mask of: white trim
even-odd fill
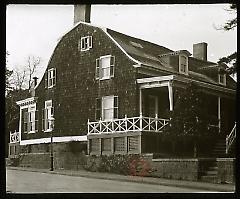
[[[35,97],[30,97],[32,98],[27,98],[23,100],[17,101],[16,104],[20,106],[24,106],[28,107],[29,106],[24,104],[27,103],[34,103],[37,98]]]
[[[87,135],[83,135],[85,136],[73,136],[57,137],[53,137],[53,142],[56,143],[64,142],[77,141],[87,141]],[[36,139],[24,140],[20,140],[20,145],[25,145],[36,144],[49,143],[51,142],[51,138],[39,138],[41,139]]]
[[[137,83],[141,84],[144,83],[148,83],[158,81],[160,81],[173,80],[174,76],[175,75],[169,75],[167,76],[162,76],[147,78],[137,79]]]

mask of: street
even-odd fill
[[[201,190],[186,188],[166,186],[157,185],[140,183],[119,181],[111,180],[98,179],[82,177],[54,174],[35,172],[26,171],[14,170],[7,169],[6,175],[7,179],[6,186],[7,184],[7,192],[18,193],[51,193],[49,192],[58,193],[70,192],[87,193],[105,193],[110,192],[121,193],[119,192],[126,193],[163,193],[186,192],[207,192],[207,190]]]

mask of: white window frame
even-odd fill
[[[42,114],[45,114],[43,115],[42,116],[42,131],[47,132],[49,132],[51,129],[50,125],[50,121],[49,119],[54,116],[54,108],[52,102],[52,100],[48,100],[46,101],[45,102],[45,108],[43,110]]]
[[[109,55],[104,55],[106,56],[102,56],[96,59],[96,79],[103,80],[112,79],[110,78],[114,77],[115,60],[115,56]],[[104,66],[104,68],[102,65],[102,60],[107,58],[110,58],[110,62],[108,66]],[[106,69],[110,70],[109,71],[109,76],[103,76],[103,68]]]
[[[109,120],[116,119],[118,116],[118,96],[110,95],[112,96],[106,96],[102,97],[101,102],[101,116],[102,120]],[[109,108],[105,108],[104,105],[104,100],[109,99],[109,98],[112,99],[112,106]],[[111,118],[105,119],[105,114],[104,116],[105,110],[112,110],[112,116]],[[114,99],[115,101],[115,98],[117,101],[116,105]]]
[[[22,130],[25,132],[23,133],[34,133],[38,131],[37,129],[38,121],[36,119],[36,115],[37,111],[36,108],[36,104],[33,104],[28,106],[28,110],[25,114],[23,119],[24,119],[23,123],[24,127],[23,127],[25,130],[25,123],[27,126],[27,131]],[[26,115],[27,117],[26,119],[25,117]]]
[[[221,85],[226,86],[226,74],[218,74],[218,83]],[[221,76],[223,79],[223,83],[221,80]]]
[[[182,74],[188,75],[188,56],[181,54],[179,56],[179,73]],[[187,65],[183,64],[183,61],[181,57],[184,57],[186,60],[186,64]],[[185,68],[185,71],[182,70],[182,66],[186,67]]]
[[[86,37],[81,37],[81,38],[78,45],[78,49],[80,49],[80,51],[86,51],[92,48],[92,36],[84,36]]]
[[[48,69],[47,74],[47,76],[45,80],[47,85],[44,87],[50,88],[54,87],[56,84],[56,68],[50,68],[52,69]]]

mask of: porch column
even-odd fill
[[[172,82],[169,81],[168,83],[168,87],[169,101],[169,110],[172,111],[173,109],[173,93],[172,86]]]
[[[143,89],[139,88],[139,115],[143,114],[142,113],[142,90]]]
[[[221,99],[222,98],[218,97],[218,120],[219,134],[221,131]]]
[[[20,106],[20,112],[19,125],[19,139],[21,144],[21,130],[22,126],[21,128],[22,122],[22,110]]]

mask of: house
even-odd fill
[[[61,37],[51,57],[43,78],[39,82],[35,82],[31,92],[32,96],[17,102],[20,108],[19,132],[12,133],[10,147],[20,146],[20,151],[27,146],[27,152],[49,152],[48,146],[53,135],[53,143],[60,144],[75,141],[80,145],[87,144],[87,153],[91,155],[110,154],[121,154],[159,152],[158,142],[161,137],[161,132],[170,120],[169,111],[173,111],[176,100],[175,89],[184,89],[189,82],[193,82],[198,85],[201,90],[210,114],[217,119],[212,124],[223,137],[230,136],[229,140],[234,140],[236,130],[235,119],[235,111],[236,83],[230,76],[224,73],[219,73],[220,68],[217,64],[207,60],[207,43],[201,43],[193,44],[193,54],[184,49],[174,51],[165,47],[120,33],[110,29],[97,26],[90,23],[90,6],[76,5],[74,11],[74,27]],[[54,129],[53,127],[51,118],[54,118]]]

